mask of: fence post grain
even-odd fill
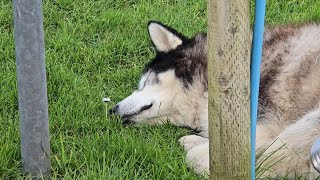
[[[236,1],[228,0],[209,0],[208,5],[208,42],[209,50],[208,55],[209,60],[208,65],[209,87],[209,127],[210,149],[210,178],[219,180],[224,179],[232,180],[233,179],[239,180],[241,179],[246,180],[250,179],[250,51],[251,47],[250,28],[250,0],[240,0]]]

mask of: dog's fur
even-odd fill
[[[310,159],[310,149],[313,142],[320,134],[320,34],[320,26],[313,24],[298,27],[294,26],[267,28],[264,35],[263,59],[261,67],[261,77],[259,103],[259,115],[257,129],[257,151],[263,154],[260,158],[261,167],[270,169],[263,174],[267,176],[288,175],[291,177],[308,172],[314,172]],[[118,114],[123,118],[125,123],[143,123],[157,124],[167,121],[179,126],[186,126],[200,131],[200,136],[194,135],[185,136],[179,140],[187,151],[187,160],[190,166],[198,173],[208,173],[209,167],[208,120],[207,51],[206,34],[198,34],[192,38],[187,38],[172,28],[157,22],[149,22],[148,29],[151,39],[156,49],[156,57],[146,65],[137,90],[113,107],[112,112]],[[278,162],[271,167],[272,162]],[[261,160],[265,156],[268,160]]]

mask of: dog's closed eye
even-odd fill
[[[141,107],[140,112],[142,112],[142,111],[150,109],[153,105],[153,103],[149,104],[151,105],[148,105]]]

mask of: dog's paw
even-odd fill
[[[204,138],[200,136],[194,135],[183,136],[179,141],[180,143],[184,148],[187,152],[186,159],[187,162],[189,167],[193,169],[196,173],[205,175],[209,174],[209,143],[208,138]]]
[[[208,141],[201,144],[199,144],[193,147],[187,152],[186,159],[189,167],[191,167],[196,173],[204,175],[208,175],[209,173],[209,143]]]
[[[188,136],[184,136],[179,139],[180,144],[183,146],[186,151],[188,151],[192,148],[200,144],[202,144],[209,141],[207,140],[209,139],[200,136],[194,135],[186,135]]]

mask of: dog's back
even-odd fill
[[[295,122],[305,114],[317,107],[320,98],[320,26],[314,25],[304,25],[306,26],[297,27],[289,26],[266,29],[263,52],[263,59],[261,69],[261,75],[259,109],[260,121],[272,121],[275,123],[280,122],[279,126],[286,126]],[[280,132],[274,132],[275,135]]]
[[[259,119],[257,131],[257,148],[264,145],[268,148],[264,154],[268,157],[268,153],[275,151],[279,151],[269,159],[273,161],[283,158],[283,160],[274,166],[276,172],[289,172],[287,171],[309,172],[312,167],[310,163],[310,150],[312,142],[320,135],[320,110],[319,106],[320,94],[320,26],[312,24],[298,27],[291,26],[267,28],[265,32],[263,54],[263,59],[261,69],[261,76],[259,106]],[[278,154],[279,158],[275,158]],[[271,147],[268,146],[273,143]]]

